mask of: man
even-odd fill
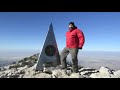
[[[84,35],[82,31],[78,29],[77,28],[74,23],[75,22],[70,22],[69,25],[69,31],[66,32],[66,46],[63,50],[61,54],[61,61],[62,67],[63,69],[67,68],[67,66],[66,59],[68,54],[70,53],[71,55],[72,60],[72,64],[73,72],[77,73],[78,71],[78,61],[77,57],[79,49],[81,50],[83,47],[85,40]]]

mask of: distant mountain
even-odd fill
[[[3,66],[9,65],[13,63],[14,61],[1,60],[0,61],[0,67]]]
[[[10,65],[0,67],[0,78],[120,78],[120,70],[114,71],[116,70],[109,69],[109,67],[104,67],[102,66],[98,69],[100,70],[97,70],[93,68],[86,67],[80,66],[79,67],[78,73],[73,73],[72,69],[72,65],[69,61],[67,64],[67,69],[61,69],[61,65],[59,65],[56,67],[44,67],[44,70],[42,71],[37,71],[35,70],[38,59],[39,53],[37,54],[35,54],[29,57],[25,57],[25,58],[16,62],[12,62],[12,64],[8,64]]]

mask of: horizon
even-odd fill
[[[80,65],[84,67],[94,68],[95,69],[99,69],[101,66],[108,67],[114,70],[120,70],[119,62],[120,64],[120,57],[119,59],[120,52],[100,52],[92,51],[94,52],[87,51],[89,52],[84,51],[80,51],[78,54],[78,65]],[[12,53],[11,53],[7,56],[4,52],[1,58],[1,53],[0,56],[0,65],[1,65],[5,64],[3,65],[9,64],[15,62],[17,62],[25,58],[25,57],[29,57],[33,55],[38,53],[39,52],[32,53],[34,52],[29,53],[31,52],[27,53],[29,52],[22,53],[24,52],[19,53],[18,52],[16,56],[16,52]],[[67,62],[72,62],[70,54],[67,56]]]
[[[113,52],[107,51],[85,51],[79,50],[78,57],[79,58],[81,58],[81,56],[85,56],[83,57],[89,56],[91,59],[91,57],[94,58],[98,58],[98,59],[102,58],[107,59],[106,57],[110,57],[117,56],[117,59],[119,59],[119,56],[120,52],[116,51],[117,52],[111,51]],[[11,51],[13,52],[9,51],[10,52],[6,51],[7,52],[0,52],[0,61],[3,57],[3,59],[7,60],[8,57],[10,60],[13,59],[19,59],[20,58],[21,59],[27,57],[29,57],[33,55],[38,53],[41,54],[41,51]],[[60,55],[62,50],[60,51],[59,49],[59,55]],[[70,54],[69,53],[68,58],[70,58]]]

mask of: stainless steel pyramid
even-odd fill
[[[43,65],[48,66],[56,66],[60,64],[60,58],[58,49],[55,37],[53,29],[52,23],[51,23],[46,37],[43,48],[40,55],[39,56],[36,68],[36,70],[43,70]]]

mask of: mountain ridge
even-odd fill
[[[72,65],[69,61],[67,64],[67,69],[61,69],[61,65],[59,65],[56,67],[44,67],[44,70],[42,71],[37,71],[35,70],[39,55],[39,53],[33,55],[32,56],[23,58],[23,59],[16,62],[13,62],[12,64],[0,67],[0,78],[120,78],[120,70],[117,70],[117,71],[109,69],[109,67],[104,67],[102,65],[99,69],[99,70],[93,68],[85,67],[79,65],[79,68],[78,73],[73,73],[72,69]]]

